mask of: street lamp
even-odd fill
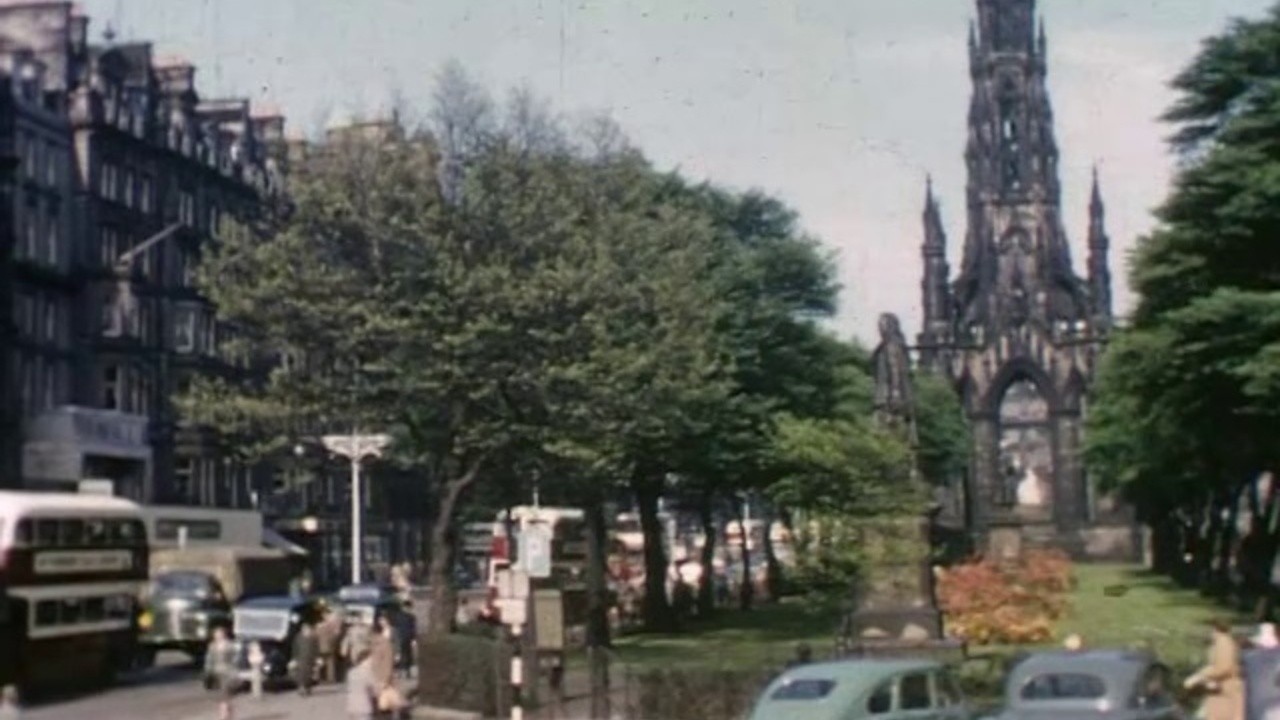
[[[383,451],[391,442],[390,436],[383,434],[361,434],[353,432],[349,435],[327,435],[322,438],[322,443],[329,452],[349,459],[351,463],[351,473],[352,491],[351,495],[352,531],[352,584],[359,584],[362,578],[361,567],[361,463],[364,459],[381,457]]]

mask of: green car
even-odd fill
[[[931,660],[881,659],[852,659],[798,666],[787,670],[767,687],[755,702],[748,720],[856,720],[864,718],[879,720],[913,719],[920,720],[966,720],[969,716],[967,705],[956,681],[945,665]]]

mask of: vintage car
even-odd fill
[[[1246,720],[1273,720],[1280,717],[1280,649],[1255,649],[1246,652],[1242,658],[1246,692]]]
[[[152,664],[157,651],[175,649],[185,652],[198,662],[202,658],[214,628],[232,626],[232,606],[243,598],[286,593],[291,572],[291,558],[281,551],[264,548],[198,547],[155,551],[151,557],[151,584],[140,600],[139,643],[145,664]]]
[[[402,600],[393,588],[372,584],[346,586],[340,589],[336,598],[343,610],[344,622],[349,625],[353,624],[372,625],[375,616],[380,615],[387,618],[392,618],[403,610]]]
[[[1169,671],[1150,653],[1141,651],[1101,650],[1039,652],[1031,654],[1013,667],[1005,682],[1004,707],[996,717],[1000,720],[1016,720],[1033,717],[1039,720],[1087,718],[1098,720],[1180,720],[1183,716],[1171,688]]]
[[[858,718],[873,718],[881,719],[930,717],[939,720],[966,720],[969,714],[966,702],[955,679],[943,664],[930,660],[852,659],[804,665],[789,669],[769,684],[754,703],[748,720],[854,720]]]
[[[297,596],[268,596],[242,601],[233,610],[233,632],[237,653],[237,663],[242,681],[249,681],[251,677],[250,653],[253,643],[257,643],[263,656],[262,673],[265,682],[285,680],[290,677],[293,664],[293,644],[302,624],[315,624],[320,613],[320,602],[314,598]]]

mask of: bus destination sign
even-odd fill
[[[36,553],[34,560],[34,572],[39,575],[46,575],[126,571],[132,568],[132,554],[125,549],[115,551],[48,551]]]

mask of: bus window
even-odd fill
[[[60,524],[60,545],[65,547],[70,546],[79,546],[84,544],[85,530],[84,521],[77,519],[63,519]]]
[[[141,522],[128,520],[120,520],[112,522],[112,542],[127,545],[145,544],[145,529]]]
[[[95,598],[86,598],[83,603],[83,620],[86,622],[101,622],[105,617],[105,598],[97,597]]]
[[[107,522],[103,520],[88,520],[85,525],[85,540],[86,544],[94,546],[102,546],[107,544],[108,536]]]
[[[105,610],[108,619],[127,619],[131,617],[132,607],[132,601],[130,597],[126,595],[115,595],[104,598]]]
[[[52,626],[57,624],[58,620],[58,601],[41,601],[36,605],[35,622],[36,626]]]
[[[57,545],[59,530],[59,524],[57,520],[47,519],[44,519],[35,521],[36,529],[36,545],[43,547],[50,547]]]
[[[75,624],[81,622],[82,616],[82,607],[80,599],[65,599],[61,601],[61,607],[59,615],[60,622],[64,624]]]
[[[33,532],[32,523],[29,519],[24,519],[19,521],[15,528],[15,545],[19,547],[26,547],[30,546],[33,540]]]

